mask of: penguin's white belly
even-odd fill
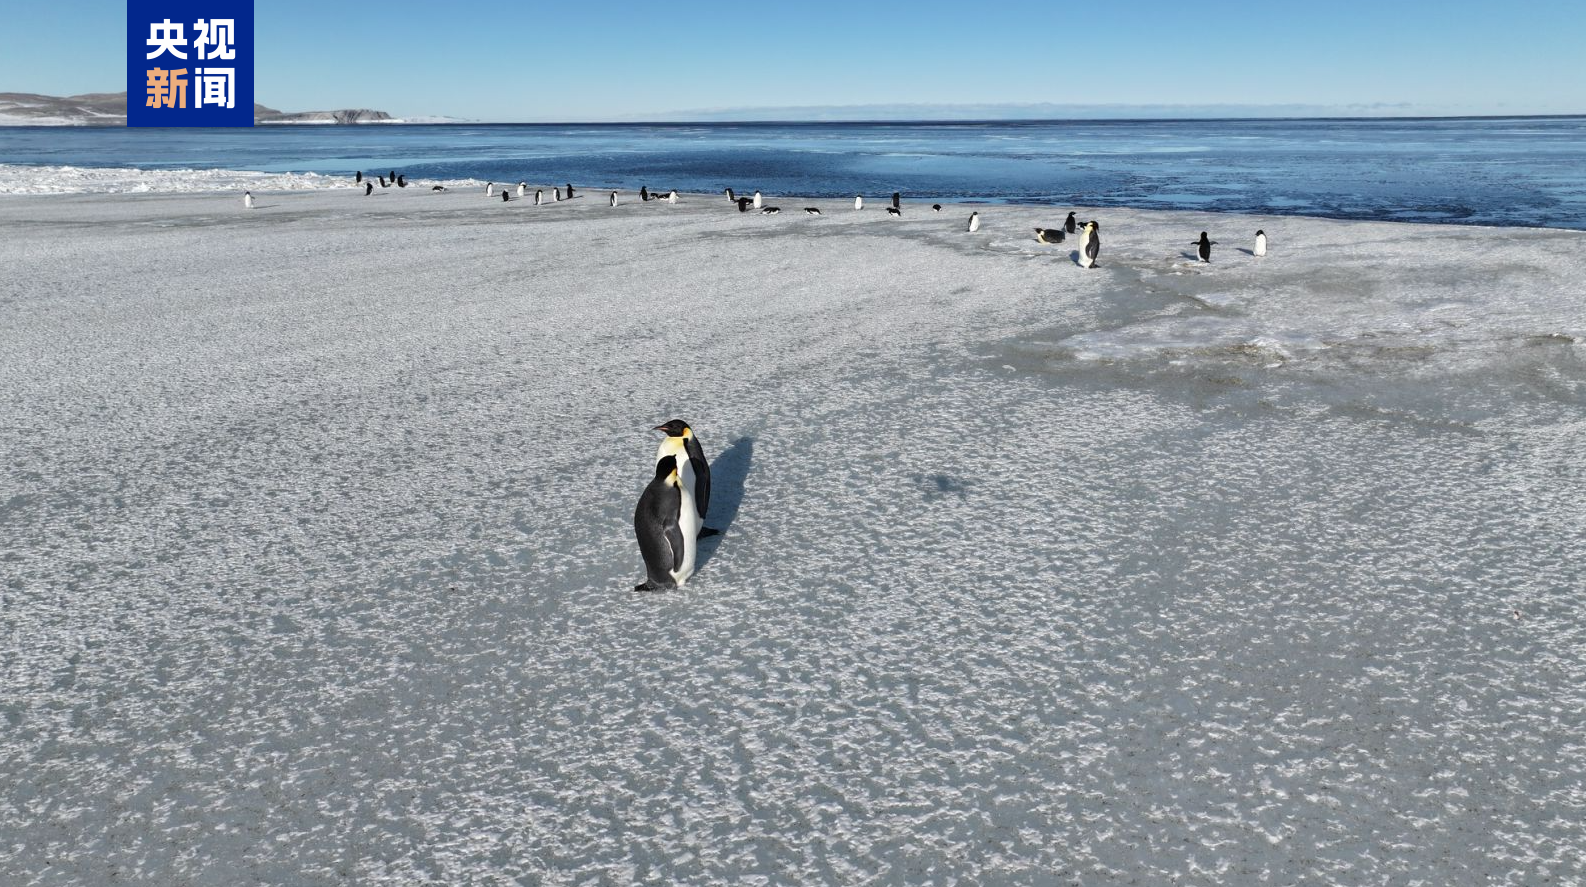
[[[1266,255],[1267,249],[1266,237],[1261,237],[1257,238],[1254,255],[1258,257],[1262,257]]]
[[[684,551],[681,566],[669,572],[678,586],[682,587],[694,572],[701,524],[693,494],[693,471],[689,468],[686,477],[680,471],[680,501],[679,528],[683,539]]]

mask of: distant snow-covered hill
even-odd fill
[[[63,97],[23,93],[0,93],[0,125],[29,126],[125,126],[127,118],[127,92],[97,93]],[[284,112],[255,103],[254,108],[255,124],[314,124],[403,123],[384,111],[366,109],[345,109],[329,111]]]

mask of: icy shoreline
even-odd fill
[[[1013,883],[1578,883],[1586,766],[1586,600],[1585,253],[1580,233],[1102,209],[1103,267],[1088,273],[1030,235],[1064,214],[1037,207],[982,207],[983,230],[906,201],[901,220],[843,202],[772,198],[781,215],[737,214],[720,196],[608,207],[602,191],[548,206],[410,189],[367,196],[339,189],[263,193],[252,212],[234,194],[14,195],[0,201],[0,520],[6,636],[0,666],[0,882],[30,885],[137,883]],[[685,591],[635,596],[640,570],[629,521],[657,442],[647,428],[676,415],[692,422],[716,465],[715,539]],[[1184,255],[1203,228],[1221,243],[1209,267]],[[1265,260],[1239,252],[1256,226],[1273,237]]]

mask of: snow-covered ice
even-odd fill
[[[719,196],[660,203],[489,201],[475,192],[271,192],[255,187],[259,208],[243,211],[239,193],[0,197],[0,613],[0,884],[151,884],[1579,884],[1586,880],[1586,352],[1586,234],[1102,210],[1102,268],[1088,272],[1028,234],[1067,211],[987,206],[982,231],[906,204],[902,220],[825,201],[825,216],[738,214]],[[713,537],[686,590],[636,595],[643,573],[629,520],[653,464],[656,423],[689,420],[714,460]],[[1201,229],[1221,243],[1209,267],[1185,257]],[[1265,260],[1238,250],[1259,227],[1273,238]]]

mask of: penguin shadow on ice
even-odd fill
[[[745,435],[734,441],[711,462],[713,490],[707,524],[717,532],[700,539],[698,562],[701,566],[708,562],[722,543],[736,517],[744,496],[746,480],[751,469],[755,440]]]

